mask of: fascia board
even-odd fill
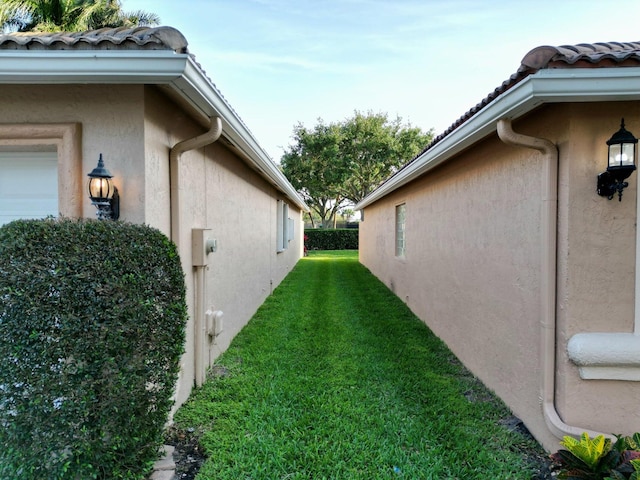
[[[165,51],[144,51],[143,55],[136,51],[97,51],[93,50],[75,51],[46,51],[40,52],[15,50],[13,51],[0,51],[0,61],[2,65],[0,72],[0,84],[98,84],[102,83],[125,84],[159,84],[168,83],[177,78],[183,73],[189,55]]]
[[[616,68],[542,70],[528,77],[498,97],[439,143],[419,157],[356,205],[353,210],[361,210],[448,160],[487,136],[495,132],[497,121],[501,119],[516,119],[545,103],[613,101],[636,100],[640,99],[640,68],[632,67]]]

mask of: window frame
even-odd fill
[[[277,253],[284,252],[293,238],[293,222],[291,218],[289,218],[289,205],[282,199],[277,199],[276,226],[276,249]]]
[[[58,163],[58,202],[59,214],[65,217],[78,218],[82,217],[83,208],[82,177],[81,125],[77,123],[62,123],[60,124],[0,124],[0,148],[7,150],[27,151],[31,148],[46,147],[54,146],[57,153]]]
[[[395,205],[395,220],[394,224],[395,228],[395,240],[394,244],[395,248],[395,256],[398,258],[406,258],[406,202]]]

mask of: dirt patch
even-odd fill
[[[173,457],[176,467],[174,480],[193,480],[196,476],[205,460],[206,456],[199,442],[200,434],[193,429],[182,430],[172,427],[166,433],[166,443],[175,447]]]
[[[501,420],[500,424],[507,429],[520,434],[530,441],[526,443],[532,446],[523,446],[523,454],[528,464],[532,466],[534,470],[534,476],[531,477],[531,480],[546,480],[555,479],[556,475],[552,471],[552,462],[549,454],[543,451],[541,447],[535,448],[538,444],[524,424],[518,417],[512,415]]]

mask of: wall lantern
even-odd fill
[[[112,176],[110,172],[105,168],[102,154],[100,154],[97,166],[88,175],[90,179],[88,184],[89,194],[92,203],[97,209],[97,219],[108,219],[118,220],[119,216],[119,196],[117,188],[113,185]]]
[[[608,162],[607,171],[598,175],[597,187],[597,191],[599,195],[608,197],[610,201],[617,191],[620,202],[621,201],[623,190],[628,186],[628,182],[624,181],[636,168],[635,162],[636,156],[636,147],[638,140],[635,136],[625,129],[624,122],[622,118],[620,130],[617,132],[606,142],[608,146]]]

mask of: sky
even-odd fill
[[[300,123],[311,129],[321,119],[326,123],[343,121],[358,112],[387,113],[392,120],[400,116],[404,123],[439,134],[516,72],[523,57],[533,48],[543,45],[573,45],[581,43],[640,41],[640,0],[484,0],[181,0],[121,0],[124,11],[143,10],[158,14],[162,24],[178,28],[187,39],[190,51],[269,156],[277,162],[292,143],[293,128]]]

